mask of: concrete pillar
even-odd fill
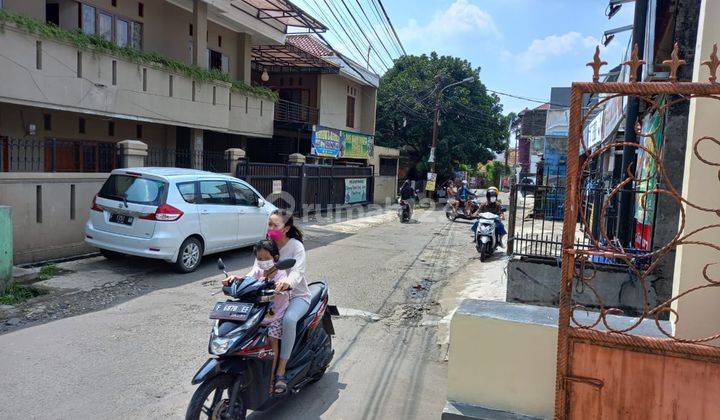
[[[145,161],[148,154],[148,146],[144,142],[137,140],[124,140],[117,143],[118,154],[120,155],[120,164],[122,168],[141,167],[145,166]]]
[[[204,131],[201,129],[191,129],[191,168],[196,169],[203,170],[203,161],[204,139]]]
[[[720,103],[711,99],[700,98],[691,100],[688,118],[688,130],[682,191],[683,197],[691,203],[705,208],[716,209],[720,208],[720,195],[716,193],[720,185],[718,178],[718,167],[703,162],[692,152],[696,141],[705,136],[715,136],[720,130]],[[711,287],[694,291],[672,303],[672,308],[678,313],[675,334],[679,338],[694,339],[717,334],[720,323],[720,288]],[[677,247],[673,283],[673,297],[696,286],[706,286],[710,284],[704,277],[703,272],[706,266],[719,260],[718,251],[707,246],[691,245]],[[707,59],[712,51],[713,43],[720,38],[720,26],[716,24],[720,19],[720,9],[712,2],[703,0],[701,6],[697,45],[692,78],[694,82],[708,80],[708,66],[700,66],[700,62]],[[713,212],[701,211],[685,205],[685,225],[683,233],[687,234],[702,227],[720,223],[720,217]],[[698,146],[700,156],[705,160],[711,162],[720,162],[720,146],[706,140]],[[689,237],[687,241],[704,241],[716,246],[720,245],[720,241],[717,228],[712,228]],[[707,269],[707,274],[714,282],[720,278],[720,265],[710,265]],[[672,172],[673,167],[665,169]]]
[[[207,49],[207,4],[202,0],[193,0],[193,16],[192,21],[194,30],[193,31],[193,64],[203,68],[208,68]]]
[[[305,163],[307,158],[303,155],[299,153],[294,153],[289,155],[288,159],[288,163],[291,164],[301,165]]]
[[[251,51],[252,47],[251,42],[251,35],[246,33],[238,33],[237,50],[236,79],[244,82],[249,85],[251,84]]]
[[[241,159],[245,159],[246,155],[245,150],[238,148],[230,148],[225,151],[225,156],[227,163],[228,167],[227,168],[227,172],[234,174],[238,163]]]
[[[13,255],[13,236],[12,213],[12,208],[8,206],[0,206],[0,294],[3,293],[10,284],[12,277]]]

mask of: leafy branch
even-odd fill
[[[78,30],[70,31],[53,24],[48,24],[27,16],[12,13],[0,8],[0,29],[4,29],[5,23],[11,23],[21,29],[46,39],[51,39],[72,44],[83,50],[104,53],[121,57],[137,64],[157,66],[173,72],[184,74],[188,77],[201,82],[208,82],[217,81],[231,84],[231,89],[240,93],[265,98],[274,102],[278,100],[278,95],[270,89],[249,85],[241,81],[233,80],[229,74],[217,69],[205,69],[195,65],[189,65],[180,61],[155,52],[145,52],[129,46],[121,47],[95,34],[86,34]]]

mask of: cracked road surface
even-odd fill
[[[175,275],[165,264],[129,258],[114,262],[97,258],[70,263],[72,272],[52,280],[67,287],[77,281],[79,291],[28,304],[18,316],[37,315],[27,323],[15,323],[9,332],[0,335],[0,419],[54,418],[64,419],[107,418],[182,418],[194,388],[189,381],[208,356],[207,345],[211,324],[207,317],[212,304],[222,296],[210,294],[218,290],[219,277],[212,257],[207,259],[195,274]],[[468,223],[449,223],[440,212],[417,212],[418,223],[401,224],[389,213],[337,223],[312,224],[305,227],[310,279],[326,278],[330,285],[331,303],[341,307],[341,317],[335,319],[334,358],[325,378],[264,413],[250,413],[249,419],[438,419],[445,401],[446,373],[444,347],[438,345],[438,322],[454,308],[443,308],[438,302],[448,284],[476,254],[470,236]],[[229,268],[242,273],[252,265],[252,255],[247,249],[221,255]],[[82,280],[84,272],[96,277],[109,273],[122,274],[112,282]],[[49,318],[38,315],[59,305],[63,308],[78,304],[81,309],[54,312]],[[73,293],[89,303],[83,306],[71,297]],[[91,290],[81,290],[87,282],[99,285]]]

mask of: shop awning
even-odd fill
[[[257,10],[257,18],[261,20],[274,20],[288,26],[309,29],[314,31],[323,32],[327,30],[327,27],[319,21],[298,7],[288,0],[235,0],[236,3],[244,3],[251,6]]]

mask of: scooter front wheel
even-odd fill
[[[224,374],[212,378],[202,383],[197,389],[192,397],[185,416],[186,420],[213,419],[228,419],[227,414],[231,406],[229,398],[233,385],[233,376]],[[246,410],[243,404],[242,398],[238,398],[235,403],[233,420],[246,420]]]

